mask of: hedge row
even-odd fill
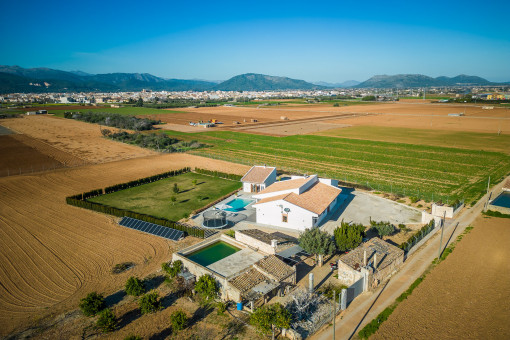
[[[199,168],[195,168],[194,170],[196,173],[208,175],[221,178],[239,181],[244,176],[240,175],[227,173],[217,171],[213,171]]]
[[[104,191],[107,194],[126,189],[157,181],[163,179],[179,175],[185,173],[192,171],[189,167],[183,169],[162,173],[157,175],[151,176],[128,182],[119,184],[105,188]]]
[[[66,197],[66,203],[75,206],[119,217],[129,217],[156,224],[182,231],[192,236],[204,238],[204,231],[206,230],[197,227],[183,224],[162,218],[158,218],[153,216],[113,207],[98,203],[81,200],[70,197]]]
[[[416,244],[434,229],[435,225],[435,222],[433,218],[428,224],[424,226],[415,234],[409,237],[407,241],[404,242],[398,247],[406,251],[408,251]]]

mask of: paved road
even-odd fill
[[[335,339],[346,339],[357,338],[357,332],[373,319],[388,306],[414,282],[424,272],[434,259],[438,256],[438,252],[441,232],[437,232],[432,238],[423,245],[421,249],[413,254],[403,265],[397,274],[394,275],[386,284],[379,287],[376,291],[363,294],[353,301],[347,310],[337,317],[336,322],[336,330]],[[489,196],[488,194],[481,198],[474,207],[464,209],[456,218],[447,223],[444,231],[443,242],[443,249],[450,243],[470,225],[481,212]],[[311,337],[311,339],[320,340],[332,339],[332,328],[328,327]],[[491,192],[498,193],[501,189],[506,179],[493,188]]]

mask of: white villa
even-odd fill
[[[293,176],[292,179],[274,183],[263,190],[252,196],[258,201],[252,206],[256,209],[256,222],[260,223],[299,230],[303,230],[317,226],[321,223],[332,209],[339,201],[339,196],[341,192],[335,180],[319,178],[315,175],[305,177],[301,176]]]
[[[243,192],[252,192],[256,193],[263,190],[272,184],[276,181],[277,172],[275,167],[269,167],[265,166],[254,166],[240,179],[243,184]]]

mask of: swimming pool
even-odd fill
[[[498,197],[491,202],[491,205],[507,208],[510,208],[510,192],[502,192]]]
[[[241,249],[234,246],[226,242],[222,241],[219,241],[196,251],[186,256],[189,259],[205,267],[220,260],[233,254],[241,250]]]
[[[250,199],[236,198],[226,203],[226,205],[230,206],[232,208],[227,208],[222,210],[235,212],[243,210],[248,205],[254,201]]]

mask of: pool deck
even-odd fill
[[[229,277],[244,270],[263,258],[263,255],[249,248],[245,248],[237,252],[220,260],[209,265],[207,268],[225,277]]]
[[[252,193],[246,193],[241,190],[238,194],[230,196],[213,206],[207,209],[203,212],[198,214],[192,218],[193,223],[198,226],[202,226],[203,220],[203,213],[211,210],[215,210],[215,206],[219,206],[237,198],[253,200],[253,203],[250,204],[243,209],[237,212],[225,211],[227,214],[227,219],[230,223],[230,227],[231,227],[241,221],[250,221],[255,222],[255,209],[251,205],[256,202],[252,197]]]

